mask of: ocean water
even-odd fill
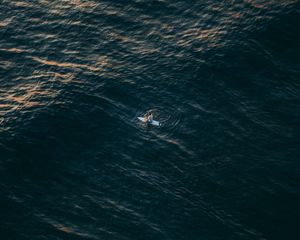
[[[300,81],[300,5],[298,0],[231,0],[225,1],[136,0],[0,0],[0,240],[75,240],[79,239],[130,240],[246,240],[299,239],[300,195],[299,137]],[[162,123],[157,127],[141,123],[136,119],[151,109],[155,119]]]

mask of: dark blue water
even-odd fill
[[[223,1],[137,0],[128,1],[96,0],[0,0],[0,240],[16,240],[104,239],[121,240],[210,240],[299,239],[300,195],[299,137],[300,77],[300,3],[295,0],[274,1],[244,0]],[[149,110],[153,110],[154,116],[163,125],[156,127],[138,122],[137,118]]]

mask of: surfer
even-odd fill
[[[147,122],[149,122],[153,121],[153,114],[151,110],[147,112],[144,116]]]
[[[160,122],[155,120],[153,120],[153,112],[154,111],[150,110],[145,114],[144,113],[143,117],[137,117],[139,120],[145,123],[148,123],[155,126],[161,126]]]

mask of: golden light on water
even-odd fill
[[[42,59],[37,57],[30,57],[35,61],[45,65],[52,66],[60,67],[65,68],[69,68],[75,70],[81,69],[90,71],[94,72],[101,71],[105,68],[103,67],[109,67],[110,65],[105,57],[99,57],[98,61],[95,66],[90,66],[92,65],[74,63],[66,62],[58,62],[58,61]]]

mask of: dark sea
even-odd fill
[[[0,240],[296,240],[300,238],[300,1],[294,0],[130,0],[0,0]],[[154,126],[136,119],[150,110],[161,126]]]

